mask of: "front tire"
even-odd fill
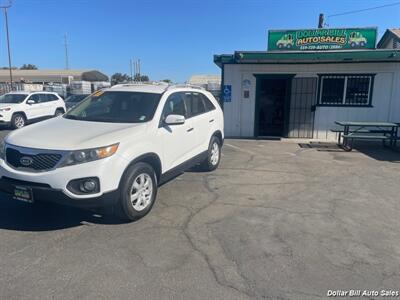
[[[116,211],[118,216],[123,219],[129,221],[133,221],[142,218],[148,213],[149,213],[153,206],[157,195],[157,178],[153,168],[148,163],[137,163],[128,168],[122,178],[120,186],[120,197],[117,209]]]
[[[201,165],[201,168],[205,171],[213,171],[218,168],[220,162],[221,154],[221,141],[215,136],[213,136],[210,141],[207,158],[204,161]]]
[[[20,113],[17,113],[13,115],[11,121],[11,125],[12,129],[18,129],[24,127],[26,124],[26,119],[24,115]]]

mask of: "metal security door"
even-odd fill
[[[290,108],[288,130],[288,137],[301,138],[313,138],[314,114],[316,102],[317,86],[317,78],[314,78],[293,78],[292,83],[290,99]]]

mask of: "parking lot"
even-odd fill
[[[400,186],[399,182],[400,154],[377,146],[348,153],[334,147],[310,148],[295,141],[226,140],[220,169],[212,173],[188,172],[159,188],[158,199],[151,213],[137,222],[125,224],[95,212],[53,205],[31,205],[0,199],[0,299],[250,299],[318,299],[326,297],[328,290],[398,290],[400,279]]]

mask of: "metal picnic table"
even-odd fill
[[[389,141],[389,145],[392,147],[396,146],[399,124],[388,122],[363,122],[341,121],[335,121],[335,124],[343,127],[344,129],[336,132],[339,132],[338,143],[342,148],[348,151],[351,151],[353,147],[353,142],[355,139],[364,140],[382,140],[384,146],[386,146],[386,141]]]

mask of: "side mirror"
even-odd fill
[[[177,115],[171,114],[172,115],[168,115],[165,120],[164,123],[168,125],[177,125],[184,124],[185,122],[185,117],[181,115]]]
[[[30,105],[37,103],[35,101],[30,99],[29,101],[28,99],[26,103]]]

